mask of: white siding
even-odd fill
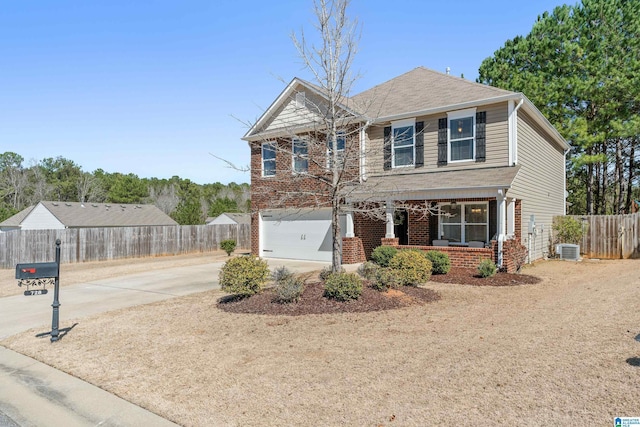
[[[322,123],[322,116],[326,110],[326,101],[307,90],[305,93],[305,106],[303,107],[297,105],[295,97],[296,92],[294,92],[291,98],[285,100],[280,108],[276,111],[268,122],[264,124],[260,132],[277,130],[278,129],[294,129],[300,126],[308,126],[314,123]],[[298,86],[296,90],[304,91],[304,87]]]
[[[564,151],[554,143],[549,135],[532,120],[521,108],[517,113],[519,118],[517,128],[518,160],[521,168],[507,196],[522,200],[522,241],[524,245],[530,247],[532,260],[541,258],[544,252],[548,252],[549,237],[551,232],[552,216],[564,214],[564,188],[565,172]],[[538,232],[535,238],[528,236],[530,216],[534,215]]]
[[[29,214],[23,221],[21,225],[23,230],[52,229],[64,229],[65,225],[58,220],[46,207],[39,203]]]

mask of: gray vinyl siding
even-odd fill
[[[301,126],[305,126],[315,122],[321,124],[322,115],[326,109],[326,100],[317,96],[313,93],[307,90],[305,93],[305,107],[296,106],[295,91],[291,98],[285,100],[280,108],[274,113],[273,117],[259,132],[278,130],[276,129],[292,129]],[[298,86],[296,90],[304,91],[304,88]]]
[[[41,204],[38,204],[22,222],[22,229],[25,230],[52,229],[64,229],[65,227],[48,209]]]
[[[521,110],[517,112],[517,129],[518,163],[522,166],[507,195],[522,200],[522,241],[524,245],[530,247],[532,260],[542,258],[544,252],[548,252],[548,244],[552,223],[552,217],[564,214],[564,193],[565,171],[564,152],[541,127],[536,124],[530,116]],[[531,215],[535,215],[535,221],[539,230],[542,225],[543,231],[539,231],[536,239],[529,239],[528,228]]]
[[[430,116],[417,117],[415,122],[424,121],[424,167],[418,168],[409,167],[392,169],[388,171],[383,170],[383,161],[384,125],[378,125],[369,127],[367,145],[367,172],[371,175],[377,175],[412,172],[418,173],[451,170],[458,170],[508,166],[508,104],[506,102],[492,105],[476,107],[476,111],[486,111],[486,162],[480,162],[473,161],[452,163],[442,166],[437,166],[438,154],[438,119],[447,117],[447,113]]]

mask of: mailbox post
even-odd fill
[[[42,295],[47,293],[47,289],[44,286],[52,281],[54,286],[54,297],[52,306],[53,310],[52,317],[52,331],[42,334],[38,334],[38,336],[51,335],[51,342],[59,341],[59,309],[60,305],[59,298],[59,282],[60,260],[60,249],[61,241],[57,238],[56,243],[55,262],[35,263],[25,263],[16,265],[16,277],[19,281],[19,286],[26,285],[27,289],[23,294],[27,296],[32,295]],[[42,289],[30,290],[29,286],[43,286]]]

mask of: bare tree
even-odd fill
[[[100,180],[91,173],[85,172],[77,179],[78,200],[81,202],[100,202],[104,200],[104,192]]]
[[[385,200],[379,200],[375,186],[366,182],[364,159],[378,155],[365,147],[366,132],[377,115],[371,108],[373,99],[351,98],[350,93],[359,75],[351,70],[359,39],[359,24],[346,15],[350,0],[314,0],[314,8],[316,21],[317,41],[311,42],[301,30],[299,37],[292,33],[292,40],[305,67],[313,77],[313,83],[296,80],[307,89],[289,91],[288,104],[295,113],[288,116],[290,122],[281,123],[276,136],[258,122],[253,124],[249,133],[255,137],[249,137],[253,158],[260,158],[260,150],[268,150],[267,157],[273,156],[273,169],[268,170],[269,179],[262,179],[259,164],[252,164],[252,210],[274,208],[331,208],[332,250],[332,271],[340,270],[342,249],[341,214],[352,213],[389,221],[390,211]],[[420,205],[396,201],[393,206],[426,214],[434,211],[428,203]],[[347,202],[357,200],[354,204]]]
[[[153,204],[163,211],[167,215],[171,214],[176,208],[180,200],[180,199],[177,193],[176,185],[172,183],[162,186],[159,190],[152,186],[149,189],[149,196]]]

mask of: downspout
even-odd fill
[[[371,125],[371,121],[367,120],[363,127],[361,127],[360,132],[360,143],[361,141],[360,148],[360,176],[359,180],[361,183],[367,180],[366,171],[366,129]]]
[[[567,186],[566,179],[566,171],[567,157],[566,157],[569,152],[571,148],[569,148],[564,151],[564,161],[563,168],[564,172],[563,187],[563,215],[567,215],[567,201],[568,195],[566,187]]]
[[[505,237],[505,201],[506,191],[503,189],[498,189],[497,202],[498,240],[498,257],[497,264],[498,268],[502,268],[504,259],[503,252],[503,245]]]
[[[522,97],[518,103],[511,112],[510,116],[512,119],[512,125],[510,130],[511,134],[511,140],[510,149],[511,153],[509,166],[512,166],[518,163],[517,131],[517,112],[524,102],[524,97]]]

